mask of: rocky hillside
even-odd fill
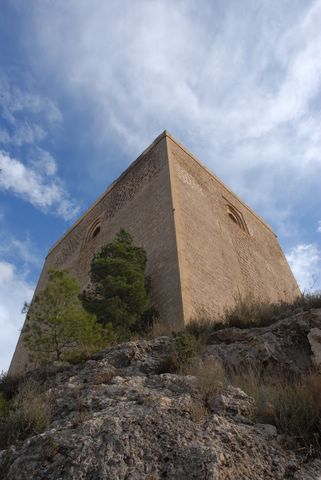
[[[107,349],[78,365],[54,365],[43,379],[35,372],[32,376],[37,377],[52,403],[52,421],[44,432],[26,439],[0,452],[0,478],[4,480],[46,480],[161,479],[219,479],[296,479],[315,480],[321,477],[321,462],[317,454],[311,455],[292,444],[289,438],[269,423],[257,423],[253,414],[254,400],[238,388],[222,383],[205,401],[196,375],[171,373],[175,340],[171,337],[159,337],[152,340],[137,340]],[[251,364],[265,375],[280,373],[294,376],[307,373],[315,363],[319,364],[321,351],[321,309],[300,313],[263,328],[240,329],[230,328],[213,333],[199,355],[197,362],[206,364],[209,359],[219,359],[226,369],[239,371]]]

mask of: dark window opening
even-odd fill
[[[232,205],[226,205],[228,215],[231,220],[241,228],[244,232],[248,233],[248,230],[245,222],[243,218],[241,213],[236,210]]]
[[[100,233],[101,227],[99,226],[97,226],[94,231],[92,235],[92,238],[94,238]]]
[[[228,214],[231,219],[234,223],[238,224],[238,222],[234,215],[233,214],[229,212]]]

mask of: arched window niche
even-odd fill
[[[101,230],[101,225],[102,221],[100,217],[98,218],[97,218],[92,222],[87,230],[86,239],[86,243],[94,239],[100,234]]]
[[[241,228],[244,232],[248,234],[249,232],[247,226],[243,217],[241,213],[234,207],[230,204],[226,204],[226,210],[229,217],[231,221],[232,221]]]

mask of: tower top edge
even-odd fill
[[[106,195],[110,193],[113,188],[139,163],[149,152],[155,148],[157,144],[161,142],[164,138],[169,137],[173,138],[168,131],[164,130],[160,135],[158,135],[152,143],[132,162],[129,165],[106,189],[102,192],[90,207],[86,209],[84,213],[74,222],[52,246],[49,250],[46,259],[52,251],[56,248],[69,233],[81,223],[84,219],[96,206]]]
[[[160,135],[163,137],[167,137],[182,150],[192,159],[204,170],[206,171],[209,176],[225,188],[226,191],[234,197],[253,215],[269,230],[270,230],[275,237],[277,236],[270,225],[259,215],[250,207],[236,194],[218,177],[201,161],[190,151],[181,143],[170,133],[166,130]]]
[[[267,228],[276,236],[271,227],[258,215],[241,199],[221,180],[208,168],[191,152],[181,143],[167,130],[165,129],[152,141],[134,161],[130,163],[126,169],[99,195],[97,199],[66,231],[52,246],[49,250],[47,256],[57,247],[70,232],[75,229],[106,195],[108,195],[115,186],[149,153],[164,139],[168,139],[175,144],[190,157],[216,181],[220,184],[231,194],[252,214]],[[169,146],[167,143],[167,151],[169,150]]]

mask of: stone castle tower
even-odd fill
[[[181,328],[200,312],[214,316],[228,306],[232,306],[236,297],[251,294],[258,299],[275,302],[280,301],[292,301],[300,292],[275,235],[269,226],[190,153],[165,131],[146,149],[49,251],[39,281],[36,292],[45,286],[48,268],[69,269],[75,272],[82,287],[86,287],[92,256],[103,245],[111,241],[120,228],[126,229],[133,237],[135,244],[144,247],[148,257],[147,272],[152,282],[152,304],[160,313],[160,317],[177,329]],[[10,368],[10,373],[21,371],[28,362],[21,335]]]

